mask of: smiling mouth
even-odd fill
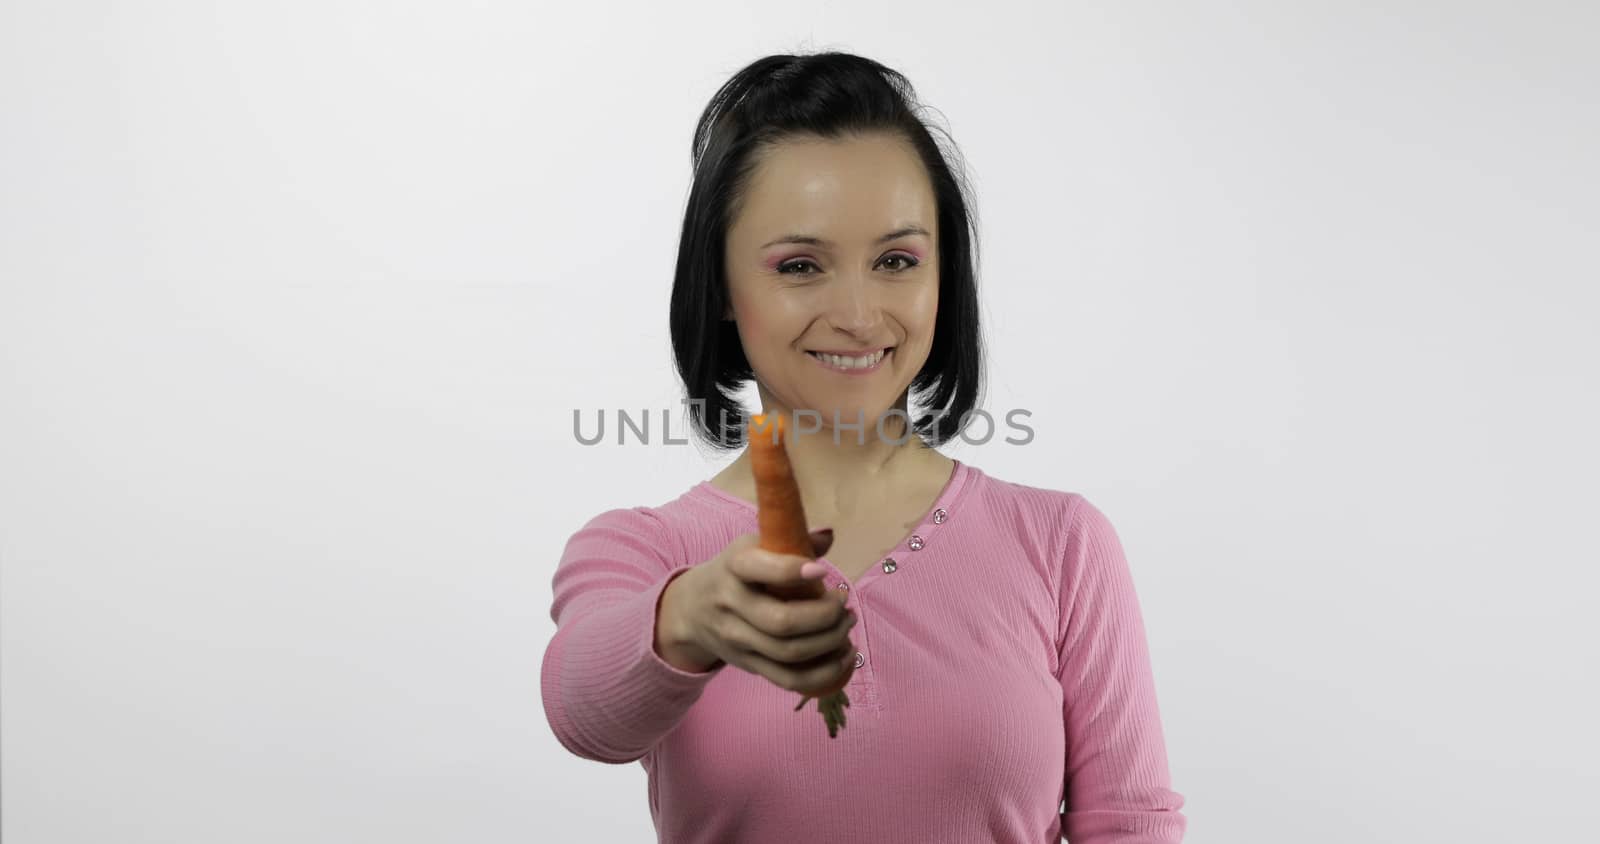
[[[847,356],[807,351],[808,354],[830,368],[847,371],[860,370],[869,370],[875,368],[893,352],[896,347],[890,346],[870,354],[858,356]]]

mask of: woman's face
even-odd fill
[[[784,408],[817,410],[825,427],[866,421],[865,436],[874,437],[877,418],[896,405],[927,358],[933,337],[939,286],[935,197],[930,180],[918,157],[904,141],[883,134],[836,140],[792,140],[768,149],[756,167],[740,212],[728,231],[726,261],[731,307],[745,353],[767,393]],[[825,352],[857,357],[842,362]],[[896,429],[885,422],[885,436]]]

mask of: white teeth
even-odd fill
[[[880,350],[874,354],[862,357],[850,357],[812,352],[813,355],[835,367],[845,369],[852,369],[869,368],[876,365],[884,356],[887,350]]]

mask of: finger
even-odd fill
[[[754,589],[739,597],[730,608],[735,615],[763,634],[776,638],[785,638],[808,635],[834,628],[847,618],[854,616],[839,599],[829,594],[816,598],[784,599]]]
[[[781,638],[768,637],[761,646],[752,651],[777,663],[792,667],[806,664],[834,652],[848,651],[853,654],[853,643],[848,634],[852,624],[848,619],[835,628],[804,636]]]
[[[842,647],[850,647],[850,630],[857,624],[853,615],[843,613],[838,621],[813,632],[792,636],[775,636],[743,619],[736,613],[728,613],[721,619],[717,632],[718,636],[732,648],[759,654],[774,662],[787,663],[801,663]]]
[[[849,670],[848,661],[853,658],[854,650],[850,648],[840,648],[801,664],[788,664],[777,662],[755,652],[737,653],[735,666],[763,677],[786,690],[801,693],[826,686],[836,681]]]
[[[801,574],[801,568],[811,560],[797,555],[782,554],[751,546],[729,556],[727,567],[734,576],[748,584],[757,585],[790,585],[810,579]]]

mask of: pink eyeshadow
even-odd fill
[[[802,255],[791,255],[781,254],[765,259],[765,269],[770,272],[776,271],[779,266],[787,261],[806,257]],[[902,246],[894,248],[891,252],[905,252],[911,255],[919,262],[925,261],[925,255],[922,250],[910,247]]]

